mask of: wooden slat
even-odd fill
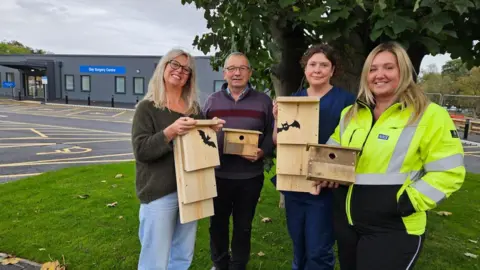
[[[256,134],[262,134],[262,132],[255,130],[236,129],[230,128],[222,128],[222,131],[227,132],[235,132],[239,133]]]
[[[280,96],[276,98],[277,103],[278,102],[281,102],[285,103],[289,102],[298,103],[307,103],[309,102],[318,103],[320,99],[319,97],[303,96]]]
[[[314,192],[315,188],[312,181],[306,179],[306,176],[302,176],[288,175],[277,174],[277,184],[276,186],[278,191],[282,191],[305,192]]]
[[[189,153],[184,155],[183,156],[183,164],[184,168],[187,172],[191,172],[197,170],[214,167],[220,165],[218,150],[218,143],[215,131],[208,127],[198,126],[197,127],[181,137],[182,144],[184,153]],[[204,142],[203,137],[208,138],[208,141]]]

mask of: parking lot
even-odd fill
[[[90,108],[59,106],[0,101],[0,183],[33,175],[37,175],[43,172],[71,166],[116,162],[133,160],[130,138],[131,120],[134,112],[123,110],[110,110],[98,108]]]

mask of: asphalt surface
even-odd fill
[[[0,101],[0,183],[15,180],[53,170],[73,166],[115,162],[133,160],[130,138],[131,122],[133,111],[117,110],[111,110],[99,108],[88,108],[68,106],[60,106]]]

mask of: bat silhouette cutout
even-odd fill
[[[198,130],[199,133],[201,138],[202,138],[204,144],[205,144],[214,148],[216,148],[216,146],[214,142],[210,141],[211,137],[204,132],[203,130]]]
[[[282,126],[277,128],[277,132],[285,131],[289,130],[290,127],[294,128],[293,127],[301,129],[300,128],[300,123],[296,120],[295,120],[290,124],[288,124],[288,122],[283,123],[280,125]]]

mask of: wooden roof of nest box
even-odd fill
[[[224,133],[224,146],[223,153],[226,154],[238,155],[251,156],[256,156],[258,147],[259,137],[262,133],[262,132],[254,130],[250,130],[227,128],[223,128]]]
[[[357,155],[360,151],[360,149],[356,148],[345,147],[322,144],[307,144],[307,150],[309,153],[307,177],[308,180],[325,180],[340,183],[338,184],[350,185],[355,183],[355,166],[356,168]]]

